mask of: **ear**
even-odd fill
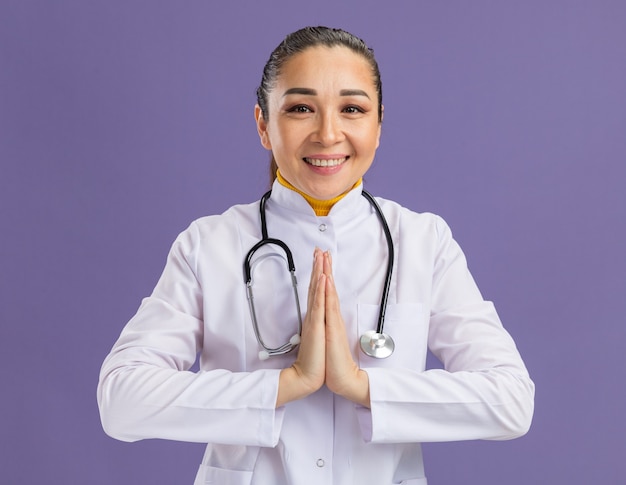
[[[262,146],[268,150],[271,150],[271,145],[267,129],[268,129],[267,123],[263,116],[260,106],[257,103],[255,106],[254,113],[257,127],[257,131],[259,135]]]
[[[376,148],[378,148],[380,144],[380,140],[382,128],[382,124],[384,117],[384,106],[385,105],[381,106],[381,119],[378,126],[377,137],[376,144]]]

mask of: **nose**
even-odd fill
[[[316,141],[324,146],[331,146],[343,140],[344,136],[340,117],[334,113],[324,113],[319,116],[317,129],[315,135],[315,141]]]

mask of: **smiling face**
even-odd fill
[[[371,166],[379,142],[381,125],[378,110],[378,97],[370,64],[362,56],[343,46],[331,47],[318,46],[309,48],[295,55],[284,63],[268,98],[268,121],[264,118],[258,104],[255,109],[258,130],[262,145],[272,152],[282,176],[296,188],[316,199],[327,200],[338,196],[352,188]]]

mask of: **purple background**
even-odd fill
[[[266,186],[267,155],[259,144],[253,121],[254,94],[265,58],[286,33],[308,24],[339,25],[365,38],[375,48],[383,74],[385,114],[382,143],[365,185],[369,190],[420,211],[438,212],[450,223],[485,297],[495,301],[506,326],[514,336],[537,385],[535,420],[528,436],[511,442],[468,442],[424,445],[429,484],[557,484],[622,483],[626,474],[626,368],[624,364],[626,280],[626,167],[626,4],[622,1],[373,1],[247,2],[173,1],[50,1],[2,0],[0,7],[0,343],[2,391],[0,402],[0,482],[8,484],[191,484],[204,447],[200,445],[151,440],[130,444],[114,441],[101,431],[95,397],[98,369],[121,329],[156,282],[172,240],[192,219],[258,198]]]

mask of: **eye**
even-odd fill
[[[363,113],[366,111],[364,110],[358,106],[352,105],[348,106],[346,106],[343,110],[343,112],[350,114],[358,114]]]
[[[287,112],[292,113],[311,113],[313,112],[311,108],[305,105],[296,105],[287,109]]]

